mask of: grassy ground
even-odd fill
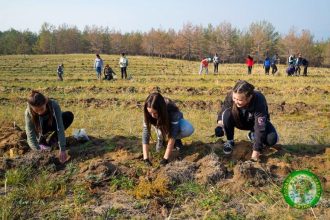
[[[0,56],[0,121],[1,125],[14,123],[24,129],[24,111],[26,107],[26,98],[31,89],[38,89],[48,96],[57,99],[62,109],[74,112],[75,119],[72,125],[66,132],[67,136],[71,136],[75,128],[85,128],[94,141],[86,143],[77,150],[82,157],[74,157],[65,167],[55,172],[46,167],[35,169],[28,166],[5,170],[1,181],[2,193],[6,184],[6,194],[0,202],[0,214],[6,219],[27,217],[32,218],[100,218],[124,217],[151,218],[170,218],[243,219],[267,219],[278,218],[295,219],[321,217],[327,215],[326,209],[330,206],[328,185],[325,184],[325,192],[322,205],[313,210],[298,210],[287,207],[279,190],[280,184],[271,182],[262,188],[252,187],[247,184],[238,192],[233,193],[230,185],[223,183],[205,185],[192,180],[163,189],[158,186],[167,184],[160,182],[141,189],[142,177],[149,176],[149,171],[137,158],[140,153],[140,141],[143,115],[141,107],[151,88],[159,85],[164,95],[176,101],[185,116],[195,126],[195,133],[183,142],[189,146],[195,147],[200,143],[206,146],[213,146],[210,151],[215,151],[228,169],[232,170],[238,163],[238,158],[222,160],[221,143],[212,136],[220,103],[228,91],[238,79],[244,79],[249,81],[265,94],[270,107],[271,119],[280,135],[281,154],[271,156],[270,162],[284,162],[292,169],[310,169],[330,182],[328,166],[330,159],[328,149],[330,141],[330,69],[310,68],[308,77],[286,77],[285,66],[280,65],[278,74],[274,76],[265,76],[261,65],[255,65],[252,75],[246,75],[247,69],[243,64],[227,64],[219,66],[219,74],[214,75],[210,65],[210,75],[198,75],[199,63],[168,59],[141,57],[129,57],[128,73],[132,76],[132,80],[121,80],[118,64],[118,56],[103,55],[102,57],[117,73],[118,80],[113,82],[97,81],[93,68],[94,55],[77,55]],[[97,159],[105,160],[112,157],[115,162],[126,152],[130,161],[120,161],[120,165],[128,167],[135,172],[133,176],[123,172],[108,179],[101,187],[92,189],[79,178],[83,165],[88,164]],[[56,70],[59,63],[64,63],[64,82],[57,81]],[[246,132],[236,131],[235,137],[238,142],[246,139]],[[139,196],[138,190],[146,191],[148,187],[152,189],[149,196]],[[102,151],[100,155],[87,156],[94,149]],[[153,152],[155,162],[162,156]],[[326,161],[326,166],[322,167],[319,161]]]

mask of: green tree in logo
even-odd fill
[[[306,201],[306,195],[313,187],[313,185],[311,181],[310,181],[306,178],[299,178],[294,182],[293,187],[294,190],[296,194],[297,193],[302,201],[300,202],[304,203],[308,203]]]

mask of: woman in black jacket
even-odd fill
[[[235,85],[231,92],[228,93],[218,117],[218,126],[215,130],[216,136],[220,137],[226,134],[227,141],[224,145],[224,149],[223,150],[225,154],[231,154],[234,146],[234,129],[235,127],[241,130],[249,130],[248,137],[253,144],[253,151],[251,159],[255,161],[259,160],[260,153],[264,148],[266,146],[272,146],[276,144],[278,140],[278,135],[274,127],[271,123],[266,100],[264,96],[261,92],[254,90],[254,86],[246,81],[240,80]]]

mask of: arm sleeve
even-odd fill
[[[25,127],[27,138],[27,142],[29,146],[32,150],[39,150],[39,143],[38,143],[35,129],[34,125],[33,125],[31,117],[29,113],[28,114],[28,109],[26,109],[25,114]]]
[[[233,103],[232,98],[232,92],[229,92],[225,98],[225,99],[218,114],[217,123],[220,120],[222,120],[222,115],[225,110],[232,107]]]
[[[255,136],[255,141],[253,147],[254,150],[259,151],[263,148],[263,143],[265,142],[266,134],[266,127],[268,118],[267,117],[268,113],[267,112],[267,105],[265,101],[257,105],[255,116],[254,128]]]
[[[183,112],[177,111],[170,114],[170,137],[176,139],[177,135],[178,136],[180,129],[179,121],[184,118],[182,113]]]
[[[59,146],[61,151],[65,151],[66,149],[66,140],[65,135],[63,122],[62,113],[60,106],[54,101],[52,101],[53,111],[54,109],[54,115],[56,122],[57,126],[58,142]]]
[[[143,122],[143,126],[142,139],[142,144],[149,144],[150,140],[150,131],[148,131],[147,126],[145,122]]]

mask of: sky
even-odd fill
[[[292,27],[299,33],[304,29],[310,30],[313,35],[315,40],[326,40],[330,39],[330,0],[275,0],[271,1],[259,0],[209,0],[207,1],[199,0],[84,0],[0,0],[0,31],[5,31],[11,28],[21,31],[28,30],[38,33],[43,23],[48,22],[56,27],[63,24],[67,24],[71,26],[76,26],[82,31],[86,25],[108,26],[111,29],[123,32],[139,31],[143,32],[148,31],[152,28],[160,28],[164,30],[171,28],[175,30],[180,30],[184,24],[191,23],[194,25],[202,25],[206,27],[209,23],[215,26],[223,22],[230,22],[232,26],[244,31],[248,30],[250,23],[266,20],[271,23],[280,34],[286,35]]]

